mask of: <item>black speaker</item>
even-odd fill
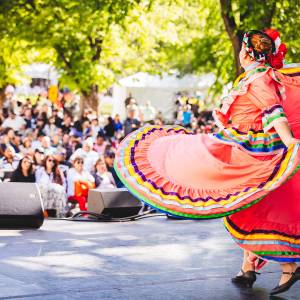
[[[8,182],[6,183],[0,183],[0,189],[1,193],[0,198],[0,228],[13,229],[18,228],[34,228],[36,229],[42,226],[44,219],[43,207],[40,193],[37,184],[33,183],[20,183]]]
[[[138,214],[142,207],[142,203],[124,188],[118,189],[93,189],[89,190],[88,197],[88,211],[95,213],[104,215],[108,216],[112,218],[120,218],[133,216]]]

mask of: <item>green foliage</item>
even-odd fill
[[[282,31],[282,39],[286,41],[289,49],[288,60],[297,62],[300,44],[300,37],[297,30],[300,24],[299,12],[300,8],[300,0],[285,0],[281,1],[269,0],[142,0],[90,0],[86,1],[70,0],[2,0],[0,4],[0,85],[14,80],[14,74],[22,64],[37,61],[52,63],[60,70],[62,83],[77,89],[82,93],[88,93],[92,85],[96,85],[102,90],[107,88],[120,77],[132,74],[138,71],[145,71],[159,74],[163,72],[177,70],[182,74],[193,73],[214,72],[219,78],[214,90],[219,91],[224,83],[234,79],[236,72],[235,60],[237,51],[233,51],[233,37],[240,37],[243,31],[272,25]],[[229,20],[229,26],[225,21],[224,16]]]

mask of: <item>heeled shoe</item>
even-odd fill
[[[288,291],[292,286],[293,285],[299,280],[300,280],[300,267],[299,267],[294,271],[296,272],[283,272],[283,274],[287,274],[292,276],[291,277],[286,283],[279,285],[273,289],[271,290],[270,295],[274,295]]]
[[[239,286],[248,288],[252,288],[253,285],[256,280],[256,274],[261,274],[254,271],[249,271],[245,272],[242,270],[241,269],[242,275],[239,275],[231,279],[232,283],[233,283]]]

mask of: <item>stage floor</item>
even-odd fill
[[[168,300],[186,299],[209,300],[248,300],[279,299],[300,300],[300,283],[296,284],[290,291],[277,297],[269,298],[268,291],[276,285],[280,274],[278,264],[268,264],[252,290],[240,290],[231,284],[230,279],[239,270],[242,252],[233,242],[223,227],[221,220],[201,221],[168,220],[164,217],[155,217],[127,223],[94,223],[47,220],[41,229],[36,231],[24,230],[0,230],[0,299],[41,299],[45,300],[82,299],[108,299],[135,300],[139,299]]]

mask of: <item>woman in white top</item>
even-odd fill
[[[58,163],[55,158],[51,155],[47,155],[44,160],[42,166],[36,170],[36,181],[39,185],[44,206],[45,210],[49,212],[55,210],[56,216],[63,216],[66,212],[66,199],[67,201],[66,192],[66,181],[63,174],[58,167]]]
[[[104,157],[102,155],[97,161],[95,165],[95,171],[93,174],[95,181],[96,188],[107,189],[116,188],[116,184],[114,179],[112,175],[107,169],[107,168]]]
[[[81,191],[79,195],[78,195],[76,190],[75,187],[76,183],[86,183],[86,186],[89,187],[93,186],[95,181],[94,178],[89,172],[85,171],[83,167],[84,163],[84,159],[81,157],[75,157],[73,161],[73,167],[68,170],[67,177],[67,193],[69,201],[75,201],[79,203],[79,206],[81,210],[86,210],[86,206],[87,194]]]

